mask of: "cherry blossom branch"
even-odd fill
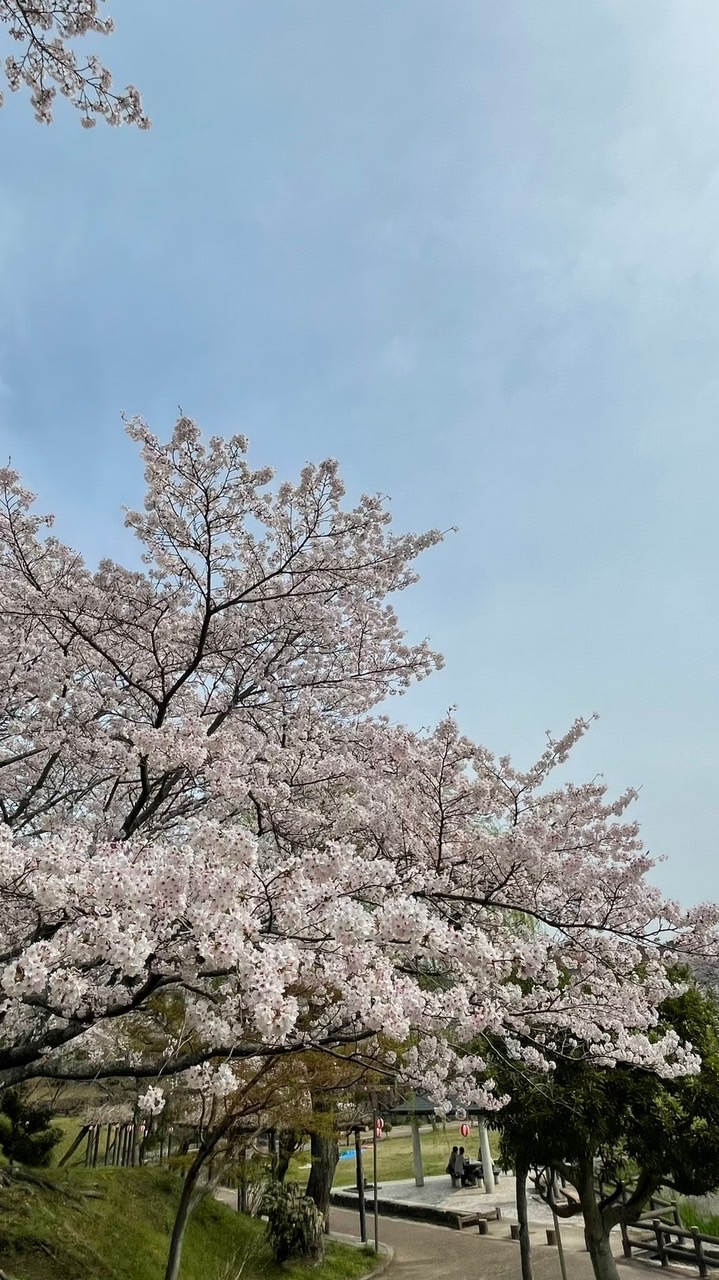
[[[71,1082],[91,1082],[107,1079],[159,1079],[180,1074],[205,1063],[238,1062],[258,1058],[263,1060],[296,1056],[311,1051],[330,1053],[339,1060],[377,1070],[381,1069],[374,1058],[363,1060],[359,1054],[339,1054],[339,1049],[372,1038],[373,1032],[345,1034],[335,1032],[321,1040],[278,1045],[262,1043],[205,1048],[173,1057],[167,1056],[135,1062],[126,1059],[104,1062],[99,1065],[41,1061],[29,1072],[19,1067],[3,1068],[0,1062],[4,1085],[9,1086],[23,1081],[37,1079],[55,1079]]]
[[[98,17],[99,0],[3,0],[0,4],[0,21],[6,24],[10,37],[23,48],[19,57],[9,56],[6,60],[5,71],[10,89],[16,93],[24,84],[30,91],[36,120],[48,124],[52,122],[54,104],[58,91],[80,112],[84,127],[93,127],[99,117],[112,125],[131,123],[145,130],[151,124],[143,112],[140,94],[134,86],[128,86],[123,94],[113,91],[111,73],[91,54],[84,64],[78,61],[73,45],[75,40],[90,34],[107,35],[113,30],[112,20]]]

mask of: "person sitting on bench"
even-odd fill
[[[459,1149],[455,1146],[452,1149],[446,1171],[450,1174],[453,1187],[461,1186],[463,1181],[465,1161],[463,1148]]]

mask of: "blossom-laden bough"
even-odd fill
[[[5,59],[6,78],[12,92],[28,89],[36,121],[51,124],[58,94],[67,99],[80,113],[83,126],[91,129],[100,118],[110,125],[131,124],[145,130],[151,125],[144,112],[140,92],[131,84],[120,93],[114,88],[112,75],[95,54],[83,52],[85,38],[109,35],[114,29],[112,18],[100,16],[104,0],[0,0],[0,23],[4,24],[12,42],[13,50]]]
[[[384,1061],[433,1093],[496,1106],[482,1053],[483,1039],[502,1040],[511,1056],[551,1071],[550,1044],[585,1045],[598,1063],[626,1060],[669,1075],[695,1069],[691,1047],[655,1031],[657,1007],[672,989],[669,968],[676,954],[712,954],[717,912],[709,906],[687,911],[664,899],[648,880],[652,865],[626,812],[632,792],[610,802],[601,784],[553,785],[552,776],[589,725],[581,719],[526,772],[464,738],[450,718],[425,735],[411,732],[381,714],[383,703],[440,664],[428,643],[410,644],[401,631],[391,598],[415,580],[414,559],[441,534],[395,535],[384,500],[366,495],[348,507],[336,462],[306,467],[298,482],[275,485],[271,470],[249,466],[245,437],[204,441],[195,423],[181,417],[167,445],[136,419],[128,430],[143,449],[147,486],[145,509],[125,517],[142,544],[142,563],[131,569],[103,559],[95,571],[56,538],[12,470],[0,475],[0,584],[5,609],[0,639],[0,1073],[7,1084],[34,1077],[168,1076],[210,1060],[223,1063],[316,1050]]]

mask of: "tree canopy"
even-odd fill
[[[696,1073],[667,1079],[640,1066],[619,1063],[610,1068],[594,1065],[591,1054],[555,1053],[556,1069],[549,1074],[530,1073],[505,1061],[498,1068],[499,1076],[512,1099],[498,1117],[503,1157],[516,1165],[544,1170],[568,1181],[579,1192],[579,1203],[565,1200],[550,1177],[544,1182],[544,1192],[560,1216],[571,1216],[582,1208],[597,1278],[614,1276],[608,1233],[621,1221],[634,1221],[652,1194],[666,1186],[681,1194],[704,1194],[719,1187],[719,1147],[716,1138],[719,1115],[719,1010],[714,996],[691,984],[687,974],[676,974],[690,985],[665,1000],[660,1007],[657,1035],[670,1032],[691,1043],[701,1065]]]
[[[548,1067],[558,1041],[600,1064],[626,1060],[671,1076],[696,1070],[698,1059],[672,1028],[656,1033],[656,1008],[673,990],[665,948],[701,955],[715,948],[715,908],[680,909],[646,880],[652,865],[626,812],[634,793],[611,799],[599,783],[555,784],[552,776],[590,725],[580,719],[526,771],[463,737],[452,718],[421,734],[388,721],[382,704],[441,662],[426,641],[410,643],[400,629],[393,598],[415,580],[415,558],[441,540],[440,533],[395,534],[383,499],[367,494],[349,506],[335,461],[306,467],[297,481],[276,483],[271,468],[250,466],[245,437],[203,439],[197,424],[181,417],[166,444],[137,419],[127,429],[142,450],[147,486],[144,510],[125,515],[143,557],[131,568],[103,559],[95,569],[57,538],[14,471],[0,472],[0,582],[5,607],[0,642],[0,865],[1,1074],[6,1085],[31,1077],[165,1076],[200,1064],[340,1047],[376,1064],[377,1052],[438,1098],[461,1095],[489,1106],[497,1101],[480,1046],[492,1036],[525,1065]]]

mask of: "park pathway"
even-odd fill
[[[380,1240],[395,1250],[395,1257],[385,1274],[388,1280],[521,1280],[519,1245],[508,1239],[510,1226],[506,1223],[491,1225],[496,1234],[483,1237],[470,1230],[463,1232],[385,1217],[380,1217]],[[545,1244],[536,1244],[533,1248],[533,1260],[536,1280],[561,1280],[557,1250]],[[587,1253],[574,1251],[567,1255],[568,1280],[592,1280],[592,1269]],[[331,1230],[348,1235],[357,1235],[357,1214],[334,1207],[331,1211]],[[372,1221],[370,1217],[369,1230],[372,1238]]]

